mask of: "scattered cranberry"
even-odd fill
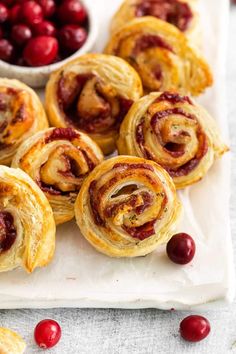
[[[183,339],[188,340],[186,341],[196,342],[200,341],[207,337],[211,330],[209,321],[204,317],[203,316],[195,315],[191,315],[182,320],[180,324],[180,333]]]
[[[6,20],[7,22],[7,20],[9,16],[9,12],[6,6],[2,3],[0,3],[0,23],[4,23]]]
[[[80,0],[67,0],[62,3],[58,10],[58,14],[59,18],[63,23],[72,24],[82,24],[85,20],[87,18],[87,14],[85,9],[81,3]]]
[[[32,33],[30,28],[26,25],[22,24],[17,24],[12,27],[11,36],[12,40],[17,44],[19,45],[23,45],[25,43],[32,37]]]
[[[12,59],[14,49],[12,45],[8,40],[4,39],[0,39],[0,60],[9,61]]]
[[[57,40],[53,37],[45,36],[39,36],[29,40],[23,52],[23,57],[28,65],[33,66],[42,66],[51,64],[55,59],[57,57],[58,51],[58,44]]]
[[[13,23],[17,23],[19,21],[20,15],[20,10],[21,6],[18,4],[14,5],[10,10],[9,17],[10,22]]]
[[[37,24],[33,27],[34,34],[37,35],[50,36],[54,37],[56,34],[56,29],[53,23],[45,20]]]
[[[84,28],[81,27],[77,25],[65,25],[59,32],[58,37],[62,47],[71,52],[73,52],[77,50],[82,47],[82,46],[85,42],[87,38],[87,33]]]
[[[56,7],[54,0],[38,0],[38,2],[42,8],[44,16],[47,18],[52,16],[54,14]]]
[[[183,265],[189,263],[193,258],[195,254],[195,243],[191,236],[187,234],[183,233],[179,233],[179,234],[174,235],[169,241],[166,248],[167,254],[170,259],[175,263]]]
[[[20,10],[20,16],[22,20],[22,21],[31,26],[42,21],[43,19],[43,12],[41,7],[37,2],[33,1],[29,1],[22,4]]]
[[[61,337],[61,329],[59,325],[56,321],[49,319],[45,319],[38,323],[36,327],[35,326],[34,337],[36,342],[39,347],[45,349],[54,347],[57,344]]]

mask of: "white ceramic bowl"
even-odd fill
[[[72,59],[77,57],[90,51],[91,50],[97,36],[97,22],[95,14],[92,6],[89,6],[86,0],[81,1],[84,5],[87,11],[89,20],[89,30],[87,39],[83,46],[77,51],[73,54],[63,60],[50,65],[38,67],[28,67],[13,65],[6,62],[0,60],[0,77],[14,78],[19,80],[27,84],[32,87],[36,88],[43,87],[46,83],[50,74],[64,64]]]

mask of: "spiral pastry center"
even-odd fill
[[[193,14],[189,5],[180,1],[176,0],[143,0],[137,4],[136,8],[136,12],[135,14],[137,17],[150,16],[156,17],[162,20],[170,23],[178,27],[181,31],[185,31],[188,29],[192,19],[193,18]]]
[[[118,129],[120,124],[133,102],[132,100],[126,99],[117,95],[116,91],[110,84],[106,83],[100,78],[94,74],[81,74],[79,75],[67,74],[67,76],[62,76],[58,84],[58,96],[60,109],[63,111],[67,119],[77,126],[76,127],[88,133],[104,133],[110,130]]]
[[[154,160],[160,163],[173,176],[185,175],[195,168],[202,158],[207,153],[208,147],[207,138],[200,125],[196,116],[189,111],[192,104],[188,97],[181,96],[167,92],[159,96],[150,106],[136,127],[136,140],[142,153],[146,158]]]
[[[12,215],[8,212],[0,211],[0,254],[10,249],[14,243],[16,239],[17,233],[14,223],[14,219]]]
[[[91,209],[95,223],[100,226],[112,229],[117,232],[117,230],[124,231],[133,237],[142,240],[154,234],[155,232],[154,225],[158,219],[162,217],[167,203],[167,199],[164,188],[158,179],[153,178],[153,170],[152,166],[145,164],[134,164],[118,163],[113,166],[112,170],[104,174],[97,180],[92,181],[89,189]],[[142,176],[142,180],[138,178],[139,172]]]

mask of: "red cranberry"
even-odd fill
[[[50,36],[54,37],[56,34],[56,29],[53,23],[48,21],[42,21],[34,26],[33,29],[34,33],[37,35]]]
[[[82,47],[82,46],[85,42],[87,38],[87,33],[85,29],[77,25],[66,25],[59,31],[59,35],[58,35],[60,43],[61,43],[62,47],[70,51],[71,52],[73,52],[77,50]]]
[[[183,233],[179,233],[179,234],[174,235],[169,241],[166,248],[167,254],[170,259],[175,263],[183,265],[189,263],[193,258],[195,254],[195,243],[191,236],[187,234]]]
[[[54,14],[56,7],[54,0],[38,0],[38,2],[42,8],[44,16],[46,17],[50,17]]]
[[[52,63],[54,61],[57,56],[58,50],[58,44],[57,40],[53,37],[45,36],[39,36],[29,40],[29,41],[24,49],[23,53],[23,57],[28,65],[33,66],[39,66],[48,65]]]
[[[22,24],[17,24],[12,27],[11,36],[12,40],[17,44],[19,45],[23,45],[25,43],[32,37],[32,33],[30,28],[26,25]]]
[[[8,40],[4,39],[0,39],[0,60],[6,61],[10,61],[13,55],[13,53],[14,49],[12,45]]]
[[[0,3],[0,23],[4,23],[8,18],[9,16],[9,12],[6,6],[2,3]]]
[[[1,0],[3,1],[0,1],[8,7],[12,6],[14,2],[14,0]]]
[[[209,321],[204,317],[203,316],[195,315],[191,315],[182,320],[180,324],[180,333],[183,339],[188,340],[186,341],[196,342],[200,341],[207,337],[211,330]]]
[[[34,1],[29,1],[22,4],[20,10],[20,16],[23,22],[24,22],[29,25],[33,25],[42,21],[43,19],[43,12],[41,6]]]
[[[10,22],[13,23],[17,23],[19,20],[20,14],[20,10],[21,6],[18,4],[14,5],[10,10],[9,17]]]
[[[50,319],[46,319],[41,321],[40,321],[35,328],[34,333],[34,337],[36,342],[39,347],[45,349],[54,347],[57,344],[61,337],[61,330],[60,325],[55,321]]]
[[[85,9],[81,3],[80,0],[67,0],[62,3],[58,10],[58,15],[60,20],[65,23],[70,24],[82,24],[85,20],[87,18],[87,14]]]

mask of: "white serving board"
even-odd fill
[[[10,272],[0,274],[0,308],[38,308],[61,307],[94,307],[137,308],[154,307],[164,309],[184,309],[196,306],[202,306],[206,308],[220,302],[231,301],[234,295],[234,278],[229,213],[230,181],[230,153],[218,161],[203,180],[197,184],[179,193],[185,209],[182,223],[177,230],[191,234],[195,238],[197,249],[196,255],[192,263],[186,266],[179,266],[172,263],[167,259],[164,246],[147,256],[134,259],[113,259],[98,253],[83,239],[74,221],[58,227],[56,252],[54,260],[47,268],[37,270],[30,276],[20,269]],[[225,93],[225,62],[228,20],[228,0],[212,0],[200,0],[200,8],[205,46],[204,53],[213,69],[215,81],[214,86],[199,100],[210,112],[219,123],[223,135],[227,140],[228,132]],[[112,15],[122,0],[86,0],[95,8],[100,23],[98,39],[94,51],[101,51],[107,39],[109,22]]]

